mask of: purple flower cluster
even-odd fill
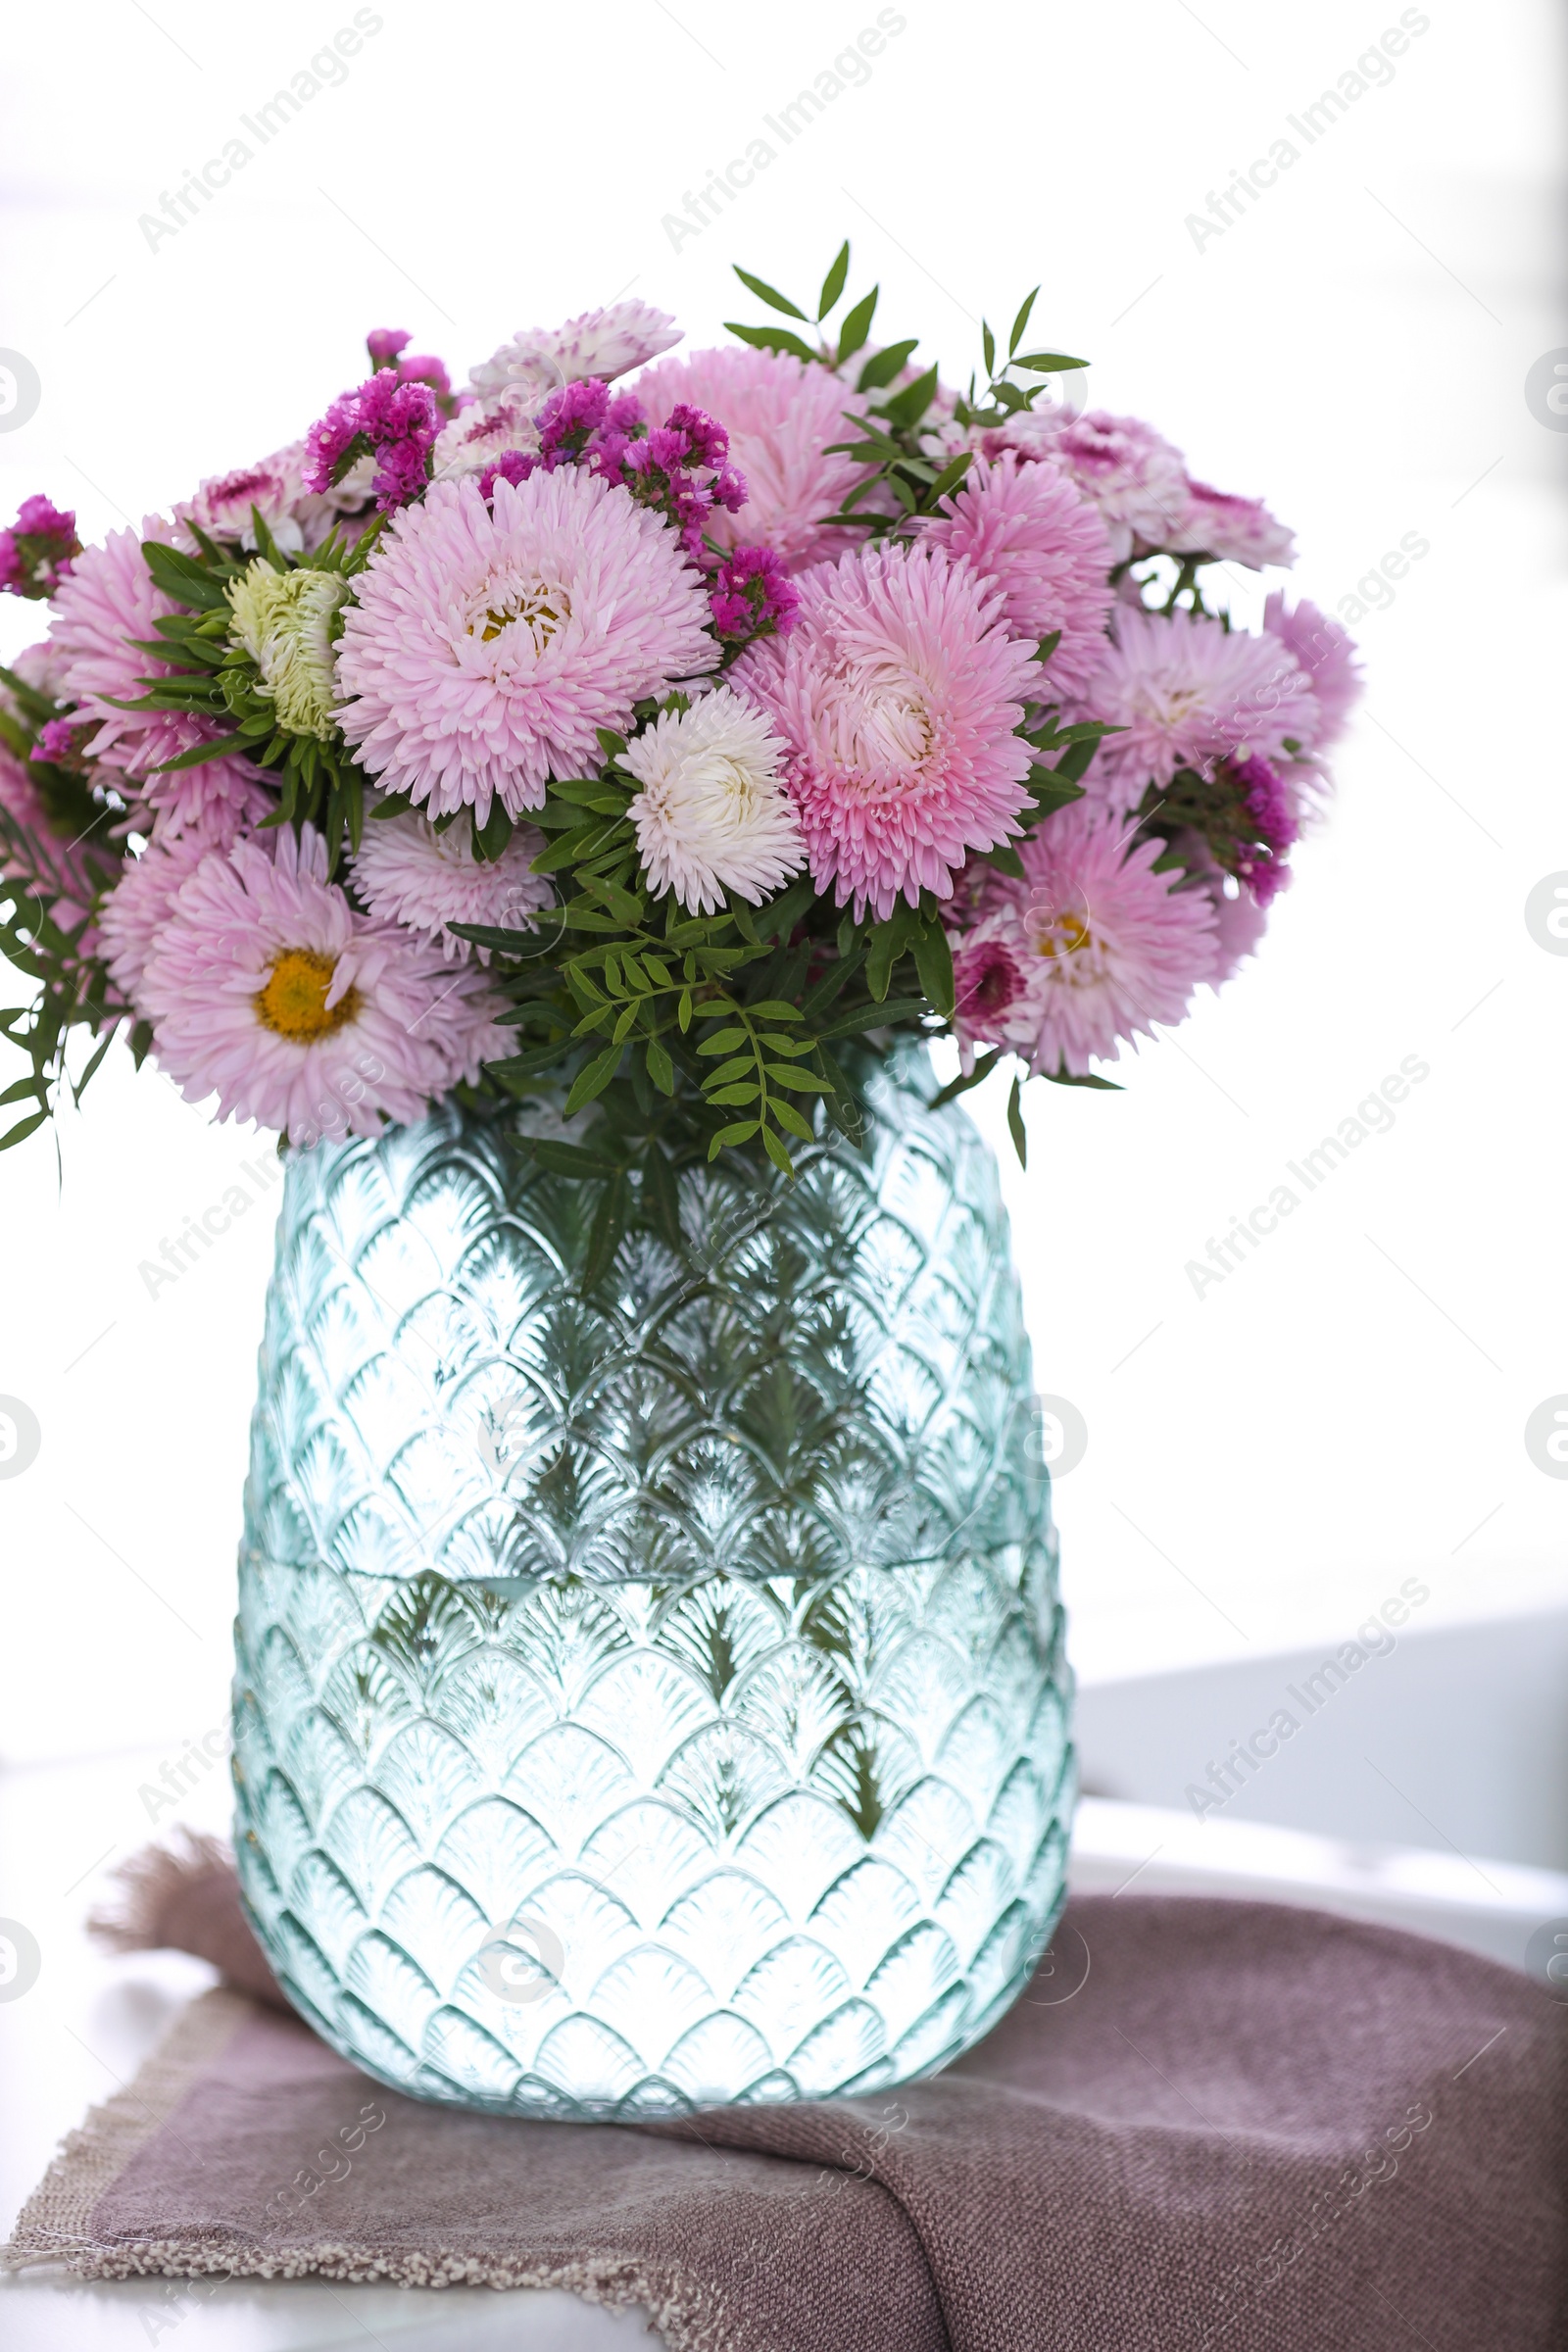
[[[787,634],[796,621],[801,597],[776,552],[761,546],[737,547],[719,565],[709,597],[715,629],[721,639],[738,642],[772,634]]]
[[[57,764],[69,762],[74,758],[76,749],[75,722],[71,716],[59,716],[45,722],[29,754],[31,760]]]
[[[357,389],[340,395],[307,435],[306,488],[320,493],[336,485],[363,455],[373,455],[376,467],[373,484],[376,505],[383,514],[403,506],[422,492],[429,477],[429,456],[442,422],[436,395],[425,381],[402,380],[393,367],[380,368]]]
[[[1299,824],[1285,784],[1269,761],[1254,756],[1232,764],[1232,775],[1242,791],[1255,848],[1244,846],[1237,869],[1258,906],[1266,907],[1290,878],[1284,856],[1299,837]]]
[[[678,403],[662,425],[648,428],[640,401],[630,392],[613,395],[603,380],[588,378],[571,381],[551,394],[538,413],[538,454],[507,451],[479,476],[482,494],[489,499],[498,478],[517,483],[538,467],[550,472],[564,465],[580,466],[626,488],[639,504],[655,508],[673,522],[687,557],[707,569],[713,563],[705,541],[705,525],[715,508],[733,513],[747,501],[746,480],[729,462],[729,436],[722,425],[701,409]]]
[[[47,497],[39,493],[24,501],[14,525],[0,532],[0,590],[31,600],[48,599],[71,573],[74,557],[83,551],[76,535],[74,512],[58,510]]]
[[[379,329],[370,331],[367,338],[367,346],[373,369],[394,368],[400,383],[423,383],[431,389],[444,416],[450,416],[464,403],[453,395],[449,371],[444,362],[434,355],[402,356],[412,338],[406,331]]]

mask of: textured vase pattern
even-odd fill
[[[869,1149],[808,1147],[795,1184],[727,1163],[683,1168],[662,1220],[639,1221],[594,1273],[598,1187],[542,1167],[516,1135],[561,1132],[548,1102],[497,1123],[447,1109],[416,1127],[295,1155],[288,1170],[266,1329],[240,1568],[234,1736],[241,1879],[259,1935],[291,1999],[333,2046],[412,2094],[524,2115],[603,2119],[873,2089],[934,2071],[980,2035],[1017,1994],[1060,1904],[1072,1769],[1054,1547],[1016,1284],[992,1156],[911,1050],[874,1080]]]

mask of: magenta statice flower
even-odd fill
[[[325,846],[312,828],[283,829],[205,855],[182,883],[147,955],[139,984],[139,1006],[152,1021],[159,1063],[190,1102],[217,1095],[219,1118],[254,1119],[305,1147],[324,1136],[378,1133],[384,1120],[412,1121],[452,1085],[475,1078],[482,1060],[503,1051],[509,1033],[492,1025],[497,1004],[475,965],[449,966],[437,946],[404,926],[358,914],[341,887],[327,881]]]
[[[1082,715],[1109,722],[1120,731],[1103,739],[1088,778],[1091,791],[1120,808],[1136,808],[1148,784],[1167,785],[1181,766],[1208,775],[1219,760],[1250,752],[1276,760],[1291,742],[1306,740],[1316,716],[1311,691],[1293,656],[1276,641],[1226,629],[1218,620],[1180,610],[1161,614],[1118,606],[1104,658],[1082,697]]]
[[[1354,645],[1343,626],[1304,598],[1288,609],[1283,591],[1276,591],[1265,601],[1263,629],[1290,652],[1309,682],[1317,708],[1317,720],[1304,738],[1314,752],[1326,750],[1343,734],[1349,714],[1364,688]]]
[[[1280,524],[1261,501],[1222,493],[1202,483],[1188,479],[1186,510],[1174,534],[1163,543],[1174,553],[1233,561],[1256,569],[1268,564],[1289,565],[1296,558],[1292,531]]]
[[[543,805],[548,780],[598,772],[598,728],[628,729],[635,702],[711,669],[718,660],[703,582],[659,515],[584,468],[535,471],[515,485],[497,478],[489,506],[473,480],[435,485],[421,505],[400,514],[355,587],[338,655],[339,720],[362,764],[388,792],[407,792],[433,816],[471,806],[482,824],[496,797],[513,816]]]
[[[174,535],[161,517],[149,517],[140,534],[130,529],[111,533],[103,544],[84,550],[52,601],[51,641],[60,658],[60,698],[77,706],[79,716],[96,721],[96,731],[83,747],[86,756],[116,769],[151,809],[165,810],[175,829],[218,803],[232,803],[246,813],[264,814],[269,800],[253,764],[241,756],[212,760],[172,773],[155,773],[163,761],[217,737],[218,729],[184,712],[124,709],[125,704],[146,696],[148,681],[169,674],[171,665],[141,649],[141,641],[156,641],[156,620],[175,609],[154,584],[142,552],[142,537],[172,542]]]
[[[1212,977],[1216,966],[1215,906],[1206,890],[1185,886],[1183,875],[1152,871],[1162,844],[1147,839],[1128,845],[1122,825],[1085,801],[1045,818],[1019,850],[1023,879],[994,874],[985,885],[980,922],[956,940],[955,977],[963,974],[965,993],[958,1003],[957,1027],[964,1042],[1004,1045],[1023,1055],[1033,1071],[1088,1075],[1093,1060],[1117,1059],[1123,1043],[1184,1018],[1197,984]]]
[[[731,673],[732,683],[765,710],[790,749],[785,774],[799,809],[816,889],[885,919],[900,897],[916,906],[923,888],[945,898],[969,854],[996,847],[1018,832],[1031,751],[1016,732],[1039,678],[1031,647],[1009,636],[1000,618],[1000,597],[937,548],[888,545],[857,551],[834,567],[820,565],[800,578],[801,609],[794,630],[750,647]]]
[[[74,560],[82,552],[76,533],[74,512],[58,510],[46,496],[38,493],[23,501],[15,524],[0,531],[0,591],[34,600],[50,598],[72,571]]]
[[[726,641],[746,641],[758,636],[788,633],[800,610],[800,591],[785,573],[780,558],[765,547],[743,546],[735,548],[716,569],[709,598],[716,633]]]
[[[1016,453],[1007,450],[993,465],[977,458],[956,493],[943,501],[943,511],[926,528],[925,536],[1002,591],[1004,615],[1012,634],[1037,641],[1060,631],[1060,640],[1043,671],[1045,692],[1060,698],[1082,691],[1105,651],[1105,625],[1114,598],[1107,576],[1113,564],[1108,532],[1097,510],[1066,475],[1049,465],[1020,463]]]
[[[743,523],[735,523],[721,507],[709,517],[708,534],[722,551],[756,541],[771,547],[791,573],[852,546],[861,534],[827,521],[863,476],[860,466],[829,447],[855,437],[848,413],[861,414],[867,404],[828,369],[769,351],[741,349],[701,352],[685,360],[664,360],[637,379],[636,390],[653,416],[691,407],[722,419],[728,434],[730,464],[745,480],[747,505]]]
[[[306,487],[321,494],[337,484],[361,456],[371,455],[375,466],[372,487],[377,508],[384,513],[399,509],[421,492],[430,474],[430,457],[443,423],[435,394],[425,381],[403,381],[394,368],[380,368],[359,387],[338,397],[307,435]]]

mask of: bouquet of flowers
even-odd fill
[[[369,335],[370,372],[295,444],[84,550],[71,514],[34,496],[0,539],[0,587],[51,604],[49,636],[0,672],[0,947],[37,989],[0,1024],[30,1064],[0,1099],[25,1107],[0,1142],[16,1144],[86,1084],[119,1029],[185,1093],[301,1145],[413,1119],[449,1095],[473,1108],[548,1089],[587,1140],[539,1143],[560,1167],[612,1175],[679,1128],[683,1151],[759,1150],[787,1172],[792,1142],[862,1130],[851,1039],[880,1051],[901,1031],[956,1037],[962,1089],[1013,1057],[1010,1124],[1021,1153],[1020,1077],[1099,1087],[1125,1043],[1182,1018],[1199,984],[1220,985],[1255,944],[1358,684],[1350,641],[1309,604],[1268,597],[1260,635],[1238,629],[1214,601],[1217,573],[1290,562],[1291,538],[1258,502],[1210,490],[1150,425],[1042,396],[1086,364],[1028,344],[1033,295],[961,394],[914,358],[916,341],[874,342],[875,290],[845,307],[849,246],[830,268],[813,316],[745,270],[737,274],[782,323],[732,326],[735,347],[673,358],[674,321],[635,300],[512,339],[460,390],[400,332]]]

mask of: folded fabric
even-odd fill
[[[637,2128],[513,2121],[406,2100],[354,2070],[280,2010],[220,1990],[194,2004],[138,2081],[75,2133],[22,2216],[8,2261],[63,2261],[80,2275],[292,2276],[552,2285],[649,2309],[674,2352],[1392,2352],[1406,2344],[1436,2352],[1558,2352],[1568,2337],[1568,2013],[1523,1978],[1450,1946],[1293,1908],[1129,1895],[1075,1902],[1029,1992],[989,2038],[935,2081],[853,2100],[731,2109]],[[209,1850],[163,1880],[188,1948],[209,1949],[241,1919],[222,1861]]]

